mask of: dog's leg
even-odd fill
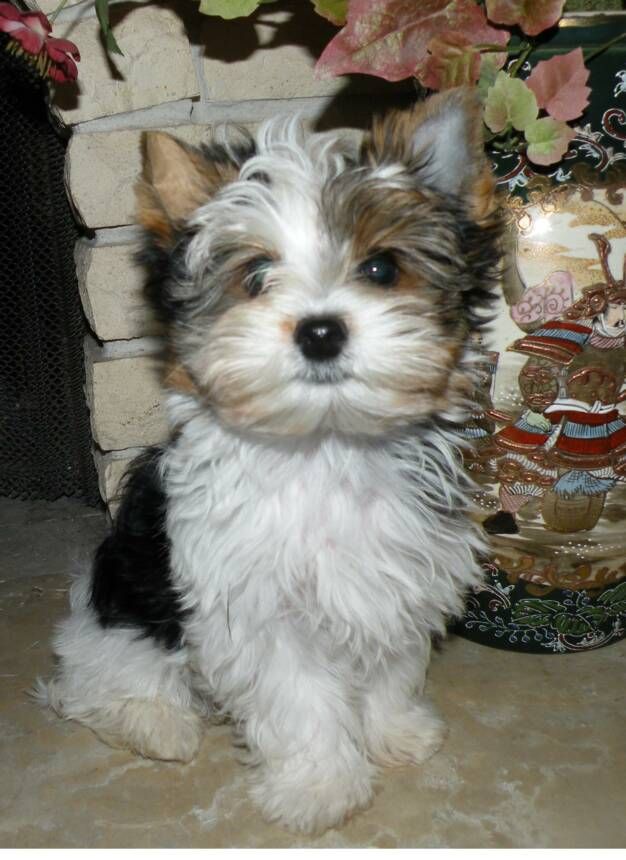
[[[85,581],[74,589],[72,614],[58,629],[54,644],[59,660],[55,677],[47,683],[40,681],[35,692],[39,699],[50,706],[62,717],[76,720],[87,726],[109,745],[128,749],[147,757],[166,760],[191,761],[198,749],[203,735],[203,721],[194,705],[184,649],[167,651],[136,628],[102,627],[87,602]]]
[[[368,806],[372,797],[371,779],[374,771],[365,754],[360,720],[350,693],[349,677],[342,676],[341,663],[316,658],[309,645],[298,641],[295,633],[284,628],[274,638],[272,650],[264,659],[246,710],[244,729],[246,740],[258,769],[251,793],[267,818],[295,831],[314,833],[339,824],[355,810]]]
[[[423,694],[426,672],[430,655],[430,640],[425,640],[403,655],[394,656],[380,666],[369,681],[364,697],[363,725],[368,753],[373,761],[383,766],[397,766],[422,763],[439,750],[445,737],[445,725]]]

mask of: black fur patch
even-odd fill
[[[460,257],[466,267],[466,277],[462,281],[461,299],[466,319],[472,332],[478,330],[494,319],[493,310],[497,297],[496,286],[502,275],[502,239],[505,224],[502,211],[498,209],[492,214],[487,223],[476,224],[460,207],[455,213],[456,229],[459,237]]]
[[[220,164],[234,164],[240,167],[250,158],[256,154],[256,144],[252,135],[244,127],[238,127],[239,141],[230,141],[227,146],[217,142],[205,143],[200,146],[200,150],[205,158],[209,161],[216,162]]]
[[[142,247],[135,256],[136,262],[146,270],[146,277],[144,285],[145,294],[160,321],[166,326],[180,316],[181,306],[185,303],[179,296],[180,290],[176,290],[175,286],[186,282],[185,254],[189,243],[195,234],[190,228],[177,231],[172,249],[165,249],[158,244],[148,232],[144,232]]]
[[[168,649],[180,647],[182,643],[182,621],[185,616],[179,597],[171,582],[170,565],[170,544],[165,529],[165,497],[159,473],[160,449],[151,449],[134,461],[128,474],[123,500],[115,521],[112,533],[105,539],[97,551],[92,578],[91,605],[96,611],[100,624],[104,627],[135,627],[142,636],[150,636]]]

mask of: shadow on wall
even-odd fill
[[[228,65],[244,61],[259,51],[272,51],[289,45],[303,48],[315,61],[338,30],[314,11],[312,4],[298,0],[283,0],[260,7],[249,17],[230,20],[199,14],[197,1],[181,3],[164,1],[149,4],[173,11],[182,21],[191,45],[200,47],[205,57]],[[372,96],[381,107],[404,104],[416,97],[411,82],[389,83],[381,79],[362,75],[347,75],[342,77],[343,85],[316,122],[316,129],[321,130],[343,127],[364,128],[370,124],[372,112]],[[78,81],[61,88],[54,98],[59,107],[69,110],[77,106],[80,93],[80,74]],[[110,6],[110,21],[114,29],[131,13],[139,8],[137,3],[128,2]],[[123,80],[124,76],[118,67],[114,55],[107,55],[101,35],[102,51],[106,55],[111,77],[115,80]],[[249,99],[255,100],[254,82],[250,80]],[[72,38],[70,27],[63,35],[67,38]]]
[[[337,32],[337,28],[316,13],[311,3],[300,0],[284,0],[259,7],[250,17],[229,20],[198,14],[191,16],[191,26],[188,31],[191,42],[203,46],[205,56],[228,63],[244,60],[260,49],[271,50],[289,45],[302,46],[315,59],[321,54],[324,48]]]
[[[259,8],[250,17],[228,20],[196,14],[187,29],[191,43],[202,47],[204,56],[227,64],[239,62],[248,58],[258,51],[270,51],[290,45],[303,48],[315,62],[339,29],[315,12],[312,4],[301,0],[282,0]],[[320,131],[340,127],[366,128],[371,124],[373,95],[381,105],[403,104],[415,97],[415,91],[410,82],[392,84],[381,79],[362,75],[342,75],[342,87],[333,97],[316,122],[316,129]],[[250,99],[254,99],[254,82],[250,81]]]

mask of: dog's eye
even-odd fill
[[[385,287],[391,286],[396,282],[399,272],[398,266],[393,255],[389,252],[381,252],[371,257],[359,266],[359,274],[374,284]]]
[[[244,280],[244,286],[250,297],[256,297],[261,293],[265,284],[267,273],[273,262],[271,258],[263,256],[259,256],[248,262],[246,266],[246,272]]]

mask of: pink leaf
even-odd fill
[[[318,61],[316,69],[318,76],[328,76],[355,72],[375,75],[393,82],[412,76],[427,59],[428,46],[433,38],[455,31],[463,32],[469,43],[478,44],[485,43],[506,45],[510,36],[507,32],[495,29],[488,24],[483,10],[472,0],[355,0],[350,0],[346,25],[329,44]]]
[[[518,25],[526,34],[534,36],[555,25],[561,16],[566,0],[486,0],[487,15],[490,21],[509,26]]]
[[[474,49],[471,43],[464,33],[453,31],[439,37],[435,37],[429,42],[427,59],[417,68],[417,77],[422,85],[431,89],[440,91],[462,85],[475,84],[480,76],[481,57],[479,52]]]
[[[583,51],[580,47],[566,54],[554,56],[550,59],[538,63],[526,81],[527,86],[535,93],[539,107],[545,109],[555,120],[568,121],[579,117],[589,102],[590,88],[586,86],[590,71],[584,66]]]

